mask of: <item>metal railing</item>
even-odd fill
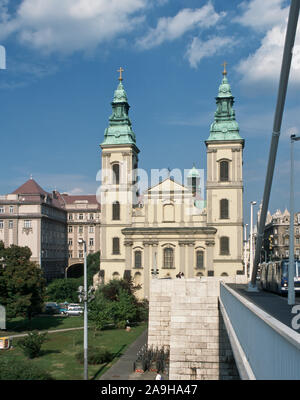
[[[289,380],[300,380],[300,334],[277,320],[246,299],[224,283],[220,283],[220,307],[240,375],[242,379]]]

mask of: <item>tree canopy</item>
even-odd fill
[[[7,318],[13,318],[17,316],[27,317],[30,319],[33,313],[41,312],[43,308],[46,282],[44,278],[41,270],[37,264],[30,261],[31,251],[28,247],[20,247],[15,245],[5,248],[2,241],[0,243],[0,303],[6,307]]]

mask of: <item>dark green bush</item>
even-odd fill
[[[25,355],[26,356],[31,359],[36,357],[40,355],[41,349],[42,344],[47,340],[47,333],[40,334],[37,332],[33,331],[33,332],[28,333],[28,335],[17,342],[17,346],[19,346],[23,351]]]
[[[88,350],[88,364],[94,365],[99,364],[105,363],[111,361],[113,358],[113,354],[108,351],[107,349],[103,348],[99,348],[89,347]],[[84,361],[84,351],[79,351],[75,356],[77,360],[81,363],[85,362]]]
[[[50,374],[36,366],[27,361],[23,361],[14,359],[5,360],[0,358],[0,380],[55,380]]]

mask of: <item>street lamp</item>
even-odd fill
[[[295,135],[291,135],[291,157],[290,180],[290,230],[289,253],[289,257],[288,280],[288,305],[294,305],[295,303],[294,277],[295,273],[294,247],[294,142],[300,140],[300,137]]]
[[[248,267],[247,256],[247,228],[248,224],[244,224],[244,269],[245,267],[244,274],[247,279],[247,271]]]
[[[88,299],[87,286],[87,255],[86,242],[81,238],[78,239],[78,244],[83,244],[84,256],[84,285],[83,290],[84,312],[84,380],[88,380],[88,322],[87,303]]]
[[[249,275],[250,279],[251,279],[253,268],[253,206],[257,204],[256,201],[252,201],[250,202],[251,206],[251,210],[250,227],[250,268]]]

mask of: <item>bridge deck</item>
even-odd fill
[[[238,284],[226,284],[233,289],[238,293],[273,317],[289,327],[292,328],[291,324],[292,318],[296,315],[291,313],[292,306],[288,304],[287,296],[281,296],[277,294],[260,290],[257,292],[247,292],[248,285]],[[300,296],[296,294],[296,304],[300,304]],[[300,333],[300,328],[296,331]]]

